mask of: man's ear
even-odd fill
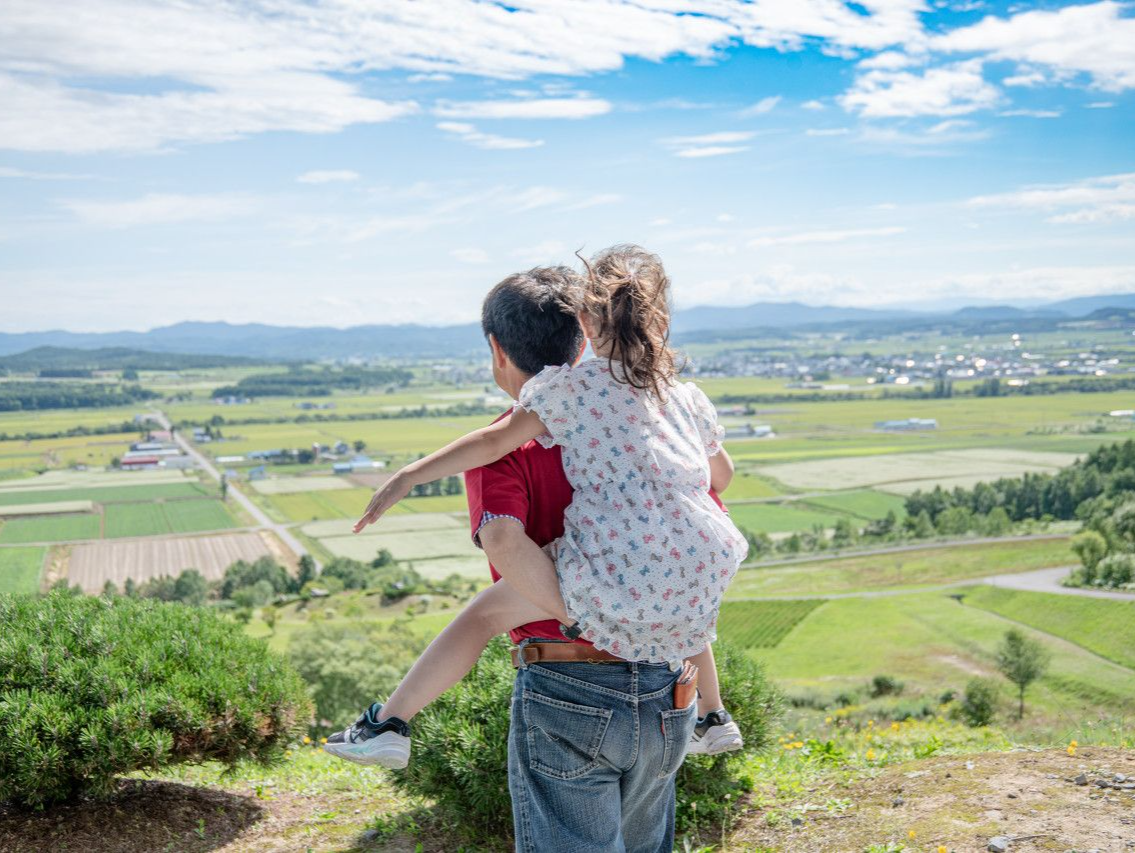
[[[490,333],[488,337],[494,364],[497,368],[502,369],[507,365],[508,357],[493,334]]]

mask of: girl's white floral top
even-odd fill
[[[720,451],[723,432],[711,402],[694,383],[678,383],[668,389],[664,400],[616,380],[606,359],[594,358],[573,366],[548,367],[528,381],[520,392],[518,406],[538,414],[548,431],[538,439],[546,446],[561,445],[566,476],[576,492],[565,516],[565,535],[550,546],[568,613],[580,622],[585,640],[628,660],[669,661],[696,654],[715,638],[716,620],[723,593],[748,551],[745,539],[710,495],[709,457]]]

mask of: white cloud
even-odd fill
[[[838,99],[845,109],[869,117],[905,117],[929,115],[953,116],[966,114],[995,106],[1000,101],[1000,94],[996,88],[983,79],[981,61],[965,61],[946,66],[931,68],[920,74],[903,71],[870,70],[858,76],[851,89]]]
[[[1092,102],[1085,105],[1085,108],[1092,109],[1107,109],[1115,106],[1114,102],[1106,101],[1101,102]]]
[[[838,243],[856,239],[894,236],[906,232],[906,227],[890,226],[884,227],[863,229],[821,230],[774,236],[759,237],[749,241],[748,246],[752,248],[764,248],[776,246]]]
[[[1013,109],[999,112],[998,115],[1002,117],[1021,117],[1044,118],[1059,118],[1063,113],[1059,110],[1021,109]]]
[[[858,68],[869,70],[895,70],[921,64],[921,60],[904,53],[896,51],[887,51],[864,59],[858,63]]]
[[[750,106],[739,111],[738,114],[741,117],[753,117],[766,114],[772,111],[781,100],[781,96],[768,96],[758,101]]]
[[[441,101],[432,109],[435,115],[446,118],[515,119],[583,119],[605,114],[611,111],[612,105],[604,99],[582,97],[578,98],[557,98],[474,101],[465,102]]]
[[[476,147],[491,150],[515,150],[539,147],[544,144],[544,140],[539,140],[499,136],[478,131],[474,125],[468,123],[450,122],[439,122],[437,128],[447,133],[455,135],[463,141]]]
[[[757,133],[750,131],[727,131],[700,135],[679,137],[672,137],[662,140],[663,144],[674,146],[707,145],[726,144],[745,142],[753,138]]]
[[[439,73],[420,73],[407,76],[407,82],[413,83],[434,82],[450,82],[454,79],[451,74]]]
[[[52,172],[44,172],[8,167],[0,167],[0,178],[55,181],[60,180],[86,180],[97,179],[95,175],[87,174]]]
[[[488,263],[490,259],[489,254],[484,249],[476,248],[463,248],[450,251],[450,255],[459,261],[466,264],[477,265]]]
[[[804,102],[801,106],[802,109],[813,111],[820,111],[825,109],[824,103],[814,99]]]
[[[1010,192],[974,197],[968,200],[967,205],[976,208],[1009,209],[1022,210],[1048,214],[1046,221],[1057,224],[1088,224],[1135,219],[1135,172],[1088,178],[1077,182],[1026,187]]]
[[[846,135],[850,133],[850,128],[840,127],[842,128],[808,128],[805,132],[805,136],[818,137],[829,137]]]
[[[674,153],[677,157],[694,159],[720,156],[739,153],[749,150],[747,146],[698,146],[679,150]]]
[[[136,199],[111,201],[87,199],[63,200],[60,205],[72,213],[86,225],[115,229],[196,221],[215,222],[253,214],[261,208],[260,201],[254,197],[236,194],[208,195],[150,194]]]
[[[932,49],[944,52],[980,53],[991,59],[1016,61],[1048,69],[1059,78],[1086,74],[1095,86],[1112,92],[1135,87],[1135,17],[1131,16],[1129,4],[1104,0],[1100,2],[1068,6],[1055,10],[1030,10],[1004,18],[990,16],[971,26],[951,31],[931,39]]]
[[[340,182],[355,182],[361,177],[359,173],[351,170],[312,170],[297,176],[296,181],[305,184],[322,184]]]
[[[715,220],[720,223],[728,223],[733,222],[735,218],[732,214],[726,213],[721,213],[716,216]]]
[[[1006,86],[1030,88],[1048,84],[1050,81],[1048,76],[1038,70],[1032,69],[1023,71],[1017,74],[1005,77],[1001,82]]]

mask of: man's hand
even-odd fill
[[[357,534],[367,526],[375,522],[401,500],[408,495],[412,485],[400,470],[381,486],[375,493],[362,516],[353,527],[353,532]]]

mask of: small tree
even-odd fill
[[[832,542],[832,546],[838,549],[848,547],[854,544],[858,537],[858,532],[847,517],[842,517],[837,520],[833,531]]]
[[[1005,635],[997,653],[997,666],[1001,673],[1018,688],[1019,694],[1018,720],[1022,719],[1024,714],[1024,695],[1028,686],[1043,675],[1047,668],[1050,657],[1048,650],[1038,642],[1027,637],[1016,629],[1010,629]]]
[[[293,592],[298,592],[309,581],[313,580],[316,576],[314,559],[308,554],[304,554],[299,560],[297,577],[294,586]]]
[[[1071,547],[1080,560],[1083,567],[1082,575],[1084,583],[1091,584],[1095,581],[1097,567],[1107,554],[1107,542],[1099,532],[1092,530],[1086,530],[1073,537]]]
[[[173,595],[174,599],[190,606],[204,606],[208,592],[208,584],[204,577],[198,570],[191,568],[181,572],[175,581],[173,587]]]
[[[101,593],[105,597],[113,597],[118,594],[118,590],[113,580],[108,579],[105,583]]]
[[[272,634],[274,634],[278,613],[276,607],[268,605],[261,608],[261,617]]]
[[[128,597],[132,598],[137,597],[137,589],[135,581],[131,578],[127,578],[124,583],[123,588],[123,594]]]
[[[360,453],[367,448],[367,444],[364,440],[358,439],[353,442],[354,450],[358,453]]]
[[[922,539],[934,537],[936,530],[934,524],[926,510],[922,510],[919,514],[912,519],[908,518],[908,524],[914,538]]]
[[[1006,511],[1003,507],[998,506],[991,510],[985,517],[983,528],[986,535],[993,536],[1001,536],[1007,534],[1012,527],[1012,523]]]

